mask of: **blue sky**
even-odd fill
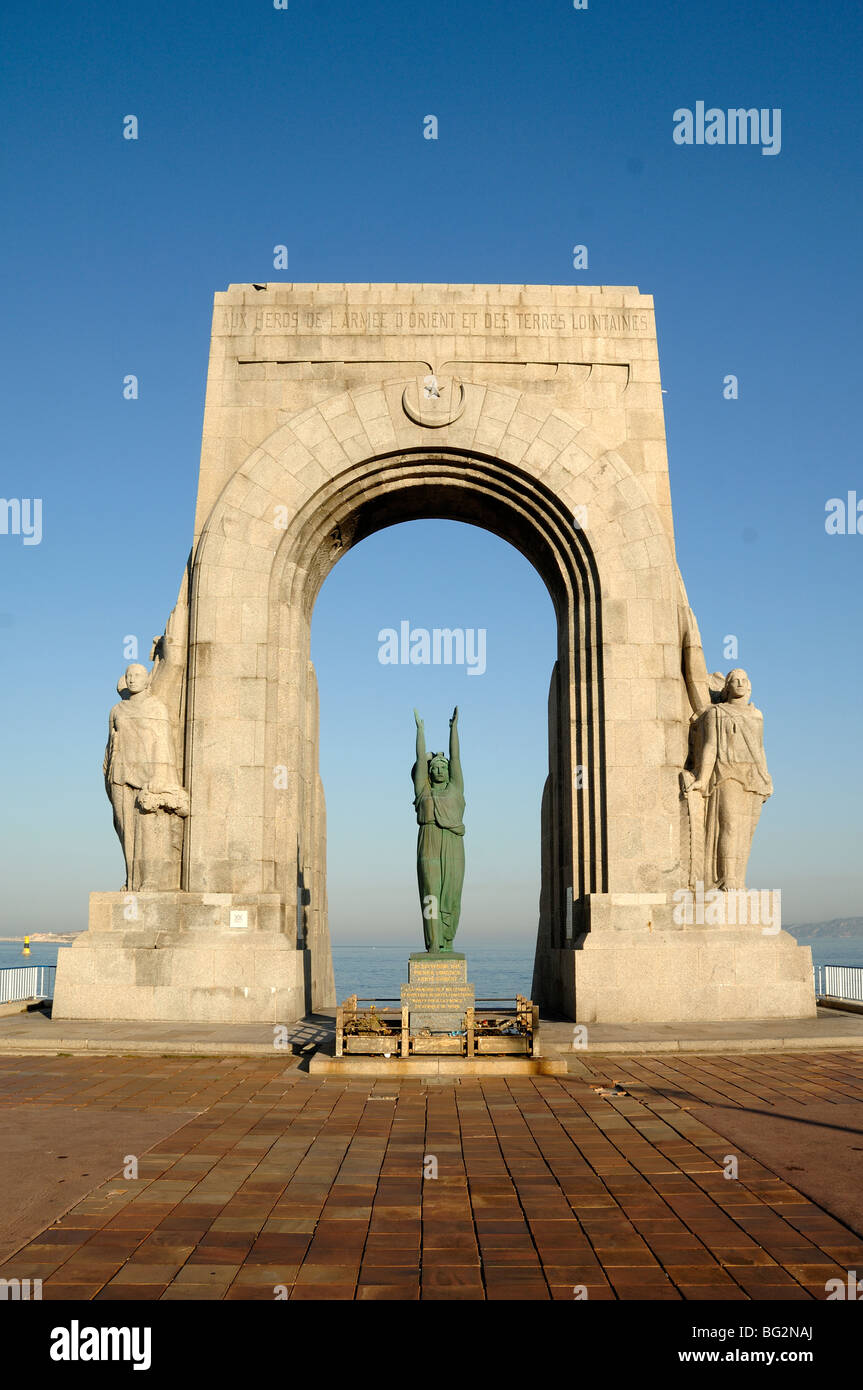
[[[419,10],[380,0],[290,0],[287,11],[256,3],[12,4],[5,5],[2,38],[3,496],[43,499],[42,544],[0,534],[2,931],[84,925],[88,890],[120,886],[123,870],[100,775],[107,717],[129,633],[146,647],[170,611],[191,540],[213,291],[248,280],[635,284],[656,297],[678,554],[712,669],[723,667],[722,638],[733,632],[764,715],[775,792],[756,835],[750,881],[781,887],[788,922],[862,913],[859,595],[863,536],[825,534],[825,501],[863,486],[856,418],[860,376],[859,8],[852,4],[593,1],[581,12],[565,0],[447,0]],[[470,839],[464,917],[478,941],[533,939],[538,889],[538,803],[545,767],[545,695],[554,646],[552,606],[527,561],[493,537],[450,523],[416,523],[375,535],[337,565],[318,600],[312,640],[322,688],[322,763],[330,820],[330,894],[335,942],[413,940],[412,704],[421,703],[432,740],[442,746],[452,703],[462,707]],[[481,678],[429,667],[406,673],[377,663],[377,631],[400,621],[488,628],[488,672]],[[675,145],[672,112],[696,104],[782,109],[782,152],[769,158],[756,147]],[[416,546],[451,548],[459,583],[424,597]],[[289,246],[289,272],[273,272],[273,246]],[[589,268],[572,270],[573,244],[589,246]],[[138,115],[139,140],[122,140],[123,116]],[[126,373],[140,378],[139,400],[122,399]],[[438,116],[439,140],[422,139],[423,117]],[[723,377],[739,377],[739,400],[723,400]],[[358,818],[357,781],[374,778]],[[392,867],[381,866],[380,842],[391,843]]]

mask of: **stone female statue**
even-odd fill
[[[182,786],[174,689],[182,673],[183,648],[167,636],[157,640],[153,652],[160,657],[152,672],[138,662],[128,666],[117,688],[123,698],[110,711],[108,740],[103,765],[106,789],[113,808],[115,829],[124,852],[127,890],[177,890],[179,885],[183,822],[189,813],[189,796]]]
[[[442,753],[426,754],[423,720],[414,709],[417,730],[416,761],[412,769],[415,796],[414,803],[418,821],[417,870],[426,949],[430,951],[452,951],[452,943],[458,927],[465,865],[463,836],[465,832],[463,821],[465,802],[458,733],[458,710],[457,706],[450,721],[449,759]]]
[[[704,886],[730,890],[744,889],[746,871],[755,829],[764,803],[774,790],[768,771],[763,743],[763,715],[751,702],[751,684],[745,671],[739,668],[728,672],[719,700],[699,715],[693,730],[692,773],[685,774],[688,792],[702,794],[707,800],[704,845]]]

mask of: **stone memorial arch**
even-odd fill
[[[434,517],[475,523],[515,545],[545,581],[557,616],[557,658],[549,679],[549,771],[537,820],[543,859],[533,994],[544,1005],[580,1021],[797,1016],[814,1009],[808,954],[771,919],[711,925],[681,915],[680,898],[703,881],[705,812],[693,771],[693,730],[716,698],[675,558],[652,299],[632,289],[522,286],[272,285],[234,287],[216,296],[194,543],[176,607],[155,650],[150,676],[132,675],[113,716],[106,770],[128,866],[126,890],[92,894],[89,929],[61,959],[54,1011],[60,1017],[288,1021],[335,1003],[326,906],[326,818],[318,764],[318,691],[309,653],[312,612],[321,585],[338,558],[367,535],[401,521]],[[163,751],[159,783],[139,749],[166,746],[165,729],[174,739],[175,763]]]

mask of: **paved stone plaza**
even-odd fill
[[[291,1300],[374,1299],[571,1300],[578,1285],[593,1299],[825,1299],[825,1282],[863,1266],[863,1154],[858,1117],[863,1091],[863,1051],[838,1050],[815,1053],[587,1056],[571,1060],[567,1077],[421,1082],[317,1080],[299,1069],[298,1059],[52,1056],[0,1058],[0,1095],[7,1123],[30,1154],[27,1180],[13,1154],[1,1176],[17,1238],[0,1231],[6,1256],[0,1277],[42,1278],[44,1299],[271,1299],[280,1284]],[[137,1181],[122,1178],[122,1164],[136,1151],[140,1161]],[[609,1098],[592,1089],[615,1081],[627,1094]],[[729,1153],[739,1156],[738,1180],[723,1176]],[[437,1161],[437,1178],[422,1175],[430,1157]],[[146,1125],[162,1136],[147,1150]]]

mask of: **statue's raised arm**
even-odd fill
[[[424,729],[424,722],[415,708],[414,715],[416,723],[416,759],[413,776],[415,795],[420,796],[428,781],[428,760],[426,751]]]
[[[154,664],[149,677],[148,692],[162,700],[176,724],[178,735],[183,721],[183,691],[188,649],[188,570],[184,575],[177,602],[168,620],[164,633],[153,638],[150,657]]]
[[[458,707],[455,707],[450,723],[449,758],[449,765],[450,781],[457,790],[463,794],[464,790],[463,774],[460,759],[460,749],[458,731]]]

